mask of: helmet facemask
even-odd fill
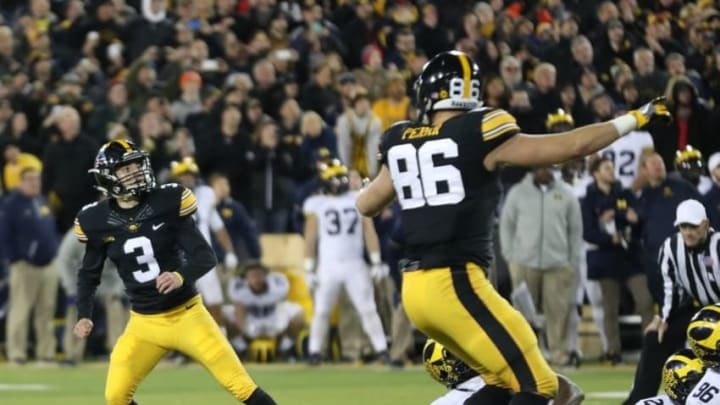
[[[96,162],[96,167],[89,171],[95,175],[97,184],[96,188],[105,194],[113,198],[126,199],[136,198],[156,187],[156,180],[150,164],[149,157],[143,151],[135,150],[125,154],[120,162],[113,164],[102,164],[102,162]]]

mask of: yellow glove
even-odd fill
[[[665,97],[656,97],[648,103],[635,110],[627,112],[636,119],[637,122],[636,129],[643,128],[651,122],[659,121],[657,122],[669,123],[672,121],[672,117],[665,104]]]

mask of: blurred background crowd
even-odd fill
[[[71,312],[74,294],[72,271],[80,254],[61,244],[79,208],[98,198],[89,170],[100,145],[112,139],[131,139],[150,154],[152,165],[161,182],[174,181],[170,163],[194,157],[201,177],[211,181],[221,213],[244,258],[259,258],[258,235],[302,233],[302,202],[319,189],[318,166],[339,158],[358,178],[374,176],[378,169],[375,156],[382,132],[396,121],[415,118],[411,85],[426,61],[439,52],[454,48],[469,53],[482,68],[484,104],[511,111],[526,134],[542,133],[603,121],[637,107],[659,95],[666,95],[674,122],[636,135],[637,143],[613,148],[601,156],[553,168],[504,170],[501,176],[508,203],[498,209],[499,243],[494,280],[505,295],[527,288],[532,306],[546,318],[533,323],[549,337],[548,357],[557,365],[579,365],[577,305],[590,300],[597,316],[605,360],[622,362],[617,313],[636,313],[647,323],[657,300],[657,247],[675,230],[672,223],[677,203],[691,197],[705,201],[712,223],[720,227],[720,129],[720,2],[665,0],[539,0],[535,1],[395,0],[3,0],[0,4],[0,139],[3,203],[0,239],[3,267],[0,320],[7,319],[7,284],[13,285],[12,263],[29,263],[25,272],[52,267],[20,282],[26,301],[16,321],[25,329],[34,321],[34,358],[51,363],[63,348],[52,320]],[[398,209],[389,209],[376,219],[384,260],[397,276],[398,243],[392,235],[398,227]],[[393,330],[397,286],[391,285],[385,320],[386,334],[406,346],[394,349],[396,365],[414,352],[408,339],[397,339]],[[110,324],[123,323],[123,290],[110,278],[104,304]],[[564,286],[574,294],[563,297],[553,293]],[[29,347],[22,345],[16,352],[23,362]],[[230,225],[234,216],[248,219],[237,225]],[[607,196],[618,180],[619,194]],[[12,337],[19,342],[29,340],[23,334]],[[107,332],[116,338],[121,326]]]

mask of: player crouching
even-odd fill
[[[287,300],[290,285],[286,276],[278,272],[269,272],[267,268],[258,262],[252,262],[243,267],[243,277],[233,277],[227,285],[227,294],[233,305],[224,307],[227,321],[236,325],[239,335],[232,340],[233,345],[240,353],[246,350],[248,341],[263,340],[270,340],[277,344],[281,357],[288,359],[294,357],[294,347],[300,333],[306,326],[303,308],[298,304]],[[256,357],[269,360],[272,356],[266,355]]]
[[[448,388],[448,392],[431,403],[431,405],[454,405],[463,403],[476,392],[487,385],[478,373],[451,353],[439,343],[430,337],[426,342],[423,349],[423,362],[426,370],[431,376],[435,380]],[[559,387],[556,397],[551,404],[558,405],[579,405],[585,397],[581,389],[564,376],[557,374]]]

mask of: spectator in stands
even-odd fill
[[[622,21],[617,18],[612,18],[606,24],[605,34],[599,40],[599,44],[597,48],[597,66],[600,73],[600,81],[607,86],[610,82],[611,78],[610,73],[610,67],[620,61],[629,65],[632,61],[632,50],[634,47],[633,40],[627,34]]]
[[[533,86],[530,91],[531,98],[530,102],[534,109],[534,114],[537,118],[535,132],[542,133],[545,127],[544,122],[546,117],[552,112],[556,111],[561,105],[561,100],[556,88],[557,78],[557,71],[555,67],[548,63],[541,63],[535,67],[533,75]]]
[[[578,35],[571,41],[571,50],[573,62],[575,66],[574,73],[576,74],[576,78],[579,77],[576,72],[582,72],[586,69],[594,69],[594,63],[593,65],[594,55],[593,48],[588,38],[583,35]]]
[[[275,67],[271,61],[266,58],[255,63],[252,69],[252,74],[255,85],[250,92],[250,96],[259,99],[262,106],[263,111],[270,114],[276,114],[277,108],[284,100],[283,84],[278,81]]]
[[[285,233],[288,229],[294,193],[292,187],[292,181],[293,157],[284,144],[280,143],[277,125],[273,121],[269,120],[260,124],[258,131],[258,141],[254,148],[250,162],[253,172],[251,194],[253,214],[259,233]]]
[[[520,61],[513,56],[504,56],[500,63],[500,74],[507,86],[514,90],[525,86]]]
[[[302,114],[300,125],[300,130],[303,137],[301,148],[301,153],[305,156],[313,156],[318,149],[322,148],[326,148],[332,156],[337,156],[337,138],[330,126],[325,123],[320,115],[313,111],[307,111]]]
[[[604,93],[605,89],[603,85],[599,83],[596,71],[593,67],[586,67],[581,69],[579,80],[579,84],[577,88],[577,93],[581,101],[589,108],[590,106],[590,102],[597,96]]]
[[[720,150],[720,142],[714,137],[708,136],[707,132],[711,111],[697,95],[697,91],[690,81],[685,77],[680,76],[669,81],[665,92],[668,102],[668,108],[674,118],[670,125],[654,128],[650,131],[653,136],[656,148],[668,167],[672,167],[676,151],[684,149],[689,143],[702,151],[715,151]]]
[[[712,181],[712,186],[708,192],[704,195],[702,200],[708,211],[708,215],[713,229],[720,229],[720,152],[716,152],[709,156],[707,167]]]
[[[111,123],[124,124],[128,124],[130,119],[130,109],[128,105],[128,99],[127,90],[124,83],[120,81],[116,81],[109,86],[107,97],[107,101],[93,110],[87,125],[88,135],[92,137],[99,143],[103,143],[107,142],[107,131]]]
[[[348,51],[347,60],[349,69],[359,68],[362,64],[362,52],[364,47],[376,41],[378,32],[380,28],[380,24],[373,14],[373,8],[369,1],[358,1],[354,8],[354,18],[349,22],[343,26],[341,34],[345,47]]]
[[[158,59],[158,47],[151,46],[145,49],[141,56],[130,65],[125,82],[127,89],[129,103],[134,116],[140,115],[147,101],[153,93],[157,75],[156,70],[150,65]]]
[[[494,76],[489,76],[486,81],[483,93],[483,100],[485,105],[495,108],[505,109],[509,108],[510,97],[512,93],[510,88],[501,77],[496,75]]]
[[[333,123],[341,110],[341,101],[338,93],[332,87],[332,77],[330,65],[325,62],[318,62],[313,68],[313,80],[301,89],[300,100],[300,105],[305,110],[311,110],[317,112],[326,122]]]
[[[179,80],[180,88],[182,92],[178,100],[174,101],[170,107],[170,111],[174,121],[179,124],[184,125],[188,116],[195,113],[199,113],[203,108],[200,95],[200,91],[202,87],[202,78],[196,71],[186,71],[181,74]]]
[[[668,176],[663,158],[656,151],[641,155],[640,160],[639,178],[643,187],[637,210],[641,220],[644,268],[647,276],[649,289],[656,304],[660,303],[663,295],[662,291],[660,271],[657,262],[657,255],[660,247],[665,238],[674,233],[673,214],[679,203],[687,199],[700,199],[700,195],[690,183],[680,178]]]
[[[383,132],[396,122],[408,119],[410,110],[410,99],[407,95],[406,83],[401,75],[395,73],[387,75],[387,79],[385,91],[385,97],[378,99],[373,103],[372,110],[375,115],[381,120]]]
[[[126,31],[133,33],[127,43],[128,54],[129,60],[134,60],[140,58],[149,49],[155,47],[161,48],[167,46],[171,46],[174,38],[174,29],[172,21],[167,16],[166,3],[161,1],[146,0],[142,0],[142,15],[129,22]]]
[[[243,203],[246,207],[250,206],[252,197],[250,193],[251,182],[250,169],[248,161],[251,146],[250,135],[241,128],[242,116],[237,106],[229,104],[223,108],[220,115],[220,127],[218,132],[206,134],[205,137],[198,137],[196,144],[197,150],[197,160],[201,173],[220,173],[226,175],[230,181],[233,198]]]
[[[238,202],[232,199],[230,184],[227,177],[221,174],[215,174],[210,176],[209,183],[215,193],[217,201],[217,209],[225,225],[225,227],[231,239],[236,252],[240,257],[240,252],[244,252],[244,257],[259,260],[261,256],[261,250],[258,233],[254,223],[244,206]],[[215,250],[221,260],[225,251],[216,246]]]
[[[27,361],[28,329],[32,313],[36,340],[35,357],[40,363],[51,363],[55,361],[55,341],[53,323],[58,282],[58,276],[52,265],[59,244],[55,222],[46,199],[42,196],[41,175],[37,169],[27,168],[21,174],[21,183],[17,190],[6,199],[2,206],[2,221],[0,221],[0,248],[5,262],[10,264],[10,293],[6,335],[8,358],[12,363],[21,364]]]
[[[431,56],[451,48],[447,30],[443,27],[439,26],[439,22],[438,11],[435,5],[431,3],[425,3],[421,9],[421,20],[415,25],[414,32],[416,42],[422,45],[422,47],[426,54]]]
[[[43,140],[40,135],[34,134],[29,132],[29,124],[27,116],[24,112],[20,111],[13,114],[9,124],[2,133],[1,139],[11,143],[15,143],[20,149],[23,152],[32,154],[36,156],[41,156],[45,145]],[[10,104],[6,101],[0,101],[0,112],[4,109],[10,109],[7,107],[3,107],[3,104]]]
[[[634,51],[633,56],[633,63],[636,70],[636,74],[634,80],[638,88],[640,95],[640,103],[646,102],[660,94],[665,90],[668,79],[665,73],[656,69],[655,64],[655,58],[653,52],[647,48],[639,48]]]
[[[634,207],[636,203],[633,195],[630,191],[622,189],[622,185],[616,180],[614,164],[610,159],[604,157],[592,160],[589,171],[595,181],[587,188],[587,193],[582,202],[583,236],[588,245],[587,252],[588,279],[599,281],[603,299],[604,328],[608,341],[608,351],[604,357],[614,365],[621,362],[621,345],[618,315],[620,307],[622,286],[626,286],[631,293],[635,304],[635,312],[641,314],[643,331],[653,318],[652,300],[648,290],[646,276],[643,271],[639,241],[639,217]]]
[[[376,154],[379,147],[381,132],[381,123],[379,118],[373,114],[367,93],[365,89],[358,89],[352,102],[352,106],[343,113],[338,120],[336,127],[339,159],[346,164],[349,169],[356,170],[361,177],[374,177],[377,172],[377,163]]]
[[[371,44],[362,49],[362,66],[352,72],[358,81],[359,85],[367,89],[370,100],[376,100],[380,98],[385,94],[386,82],[386,72],[383,68],[383,59],[381,50],[377,45]]]
[[[582,240],[582,220],[579,203],[568,186],[555,182],[551,168],[537,168],[533,173],[529,173],[522,182],[510,189],[500,217],[500,236],[503,256],[509,264],[514,290],[525,283],[537,309],[541,309],[545,316],[545,325],[550,353],[550,363],[563,366],[569,362],[568,343],[568,325],[575,293],[573,287],[579,259]]]
[[[88,171],[93,167],[95,156],[99,147],[93,140],[82,133],[81,122],[78,111],[71,107],[58,107],[48,118],[45,123],[49,126],[57,128],[59,132],[59,140],[46,146],[43,162],[44,169],[42,173],[43,177],[42,186],[58,221],[58,230],[64,232],[71,227],[78,211],[86,204],[94,200],[95,194],[93,187],[94,182]]]
[[[5,191],[10,191],[16,189],[21,183],[21,175],[24,170],[31,168],[38,172],[42,172],[42,162],[35,156],[31,154],[22,152],[17,142],[10,140],[4,146],[3,157],[5,163],[3,169],[3,187]]]
[[[7,26],[0,26],[0,74],[5,75],[17,71],[21,66],[16,58],[15,47],[15,39],[11,28]]]

